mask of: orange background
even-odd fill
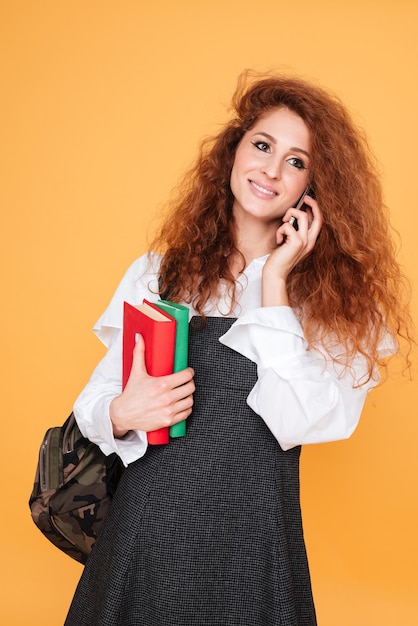
[[[381,165],[385,193],[394,224],[402,238],[401,260],[412,282],[417,285],[417,111],[418,5],[415,0],[300,0],[293,2],[238,0],[138,0],[2,1],[0,6],[1,78],[1,150],[2,360],[1,543],[0,624],[54,626],[62,624],[82,567],[54,548],[33,525],[27,504],[41,440],[47,427],[62,423],[104,349],[89,330],[108,302],[127,265],[146,249],[147,233],[178,176],[190,162],[201,138],[216,131],[227,114],[226,109],[238,75],[246,66],[262,70],[277,67],[316,81],[340,95],[368,136]],[[395,375],[369,397],[360,426],[350,441],[305,447],[302,459],[302,495],[307,543],[320,626],[410,626],[418,624],[417,524],[418,502],[418,385]]]

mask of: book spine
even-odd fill
[[[176,335],[175,342],[174,365],[173,372],[181,371],[188,366],[188,345],[189,323],[189,311],[186,306],[163,300],[159,300],[156,304],[159,308],[172,316],[176,321]],[[181,437],[186,435],[186,419],[169,427],[169,435],[173,438]]]

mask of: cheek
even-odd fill
[[[254,159],[250,157],[243,146],[239,146],[236,152],[231,172],[231,179],[233,178],[237,181],[240,177],[244,176],[255,167]]]
[[[239,178],[239,160],[236,155],[232,169],[230,179],[230,187],[233,194],[235,196],[238,190]]]
[[[282,177],[285,181],[288,189],[291,193],[297,195],[299,198],[309,184],[309,175],[307,170],[301,172],[289,172],[285,173]]]

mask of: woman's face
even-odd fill
[[[280,221],[287,209],[296,204],[309,182],[309,169],[311,161],[311,141],[310,132],[302,118],[287,108],[281,107],[264,114],[253,127],[245,133],[237,148],[231,174],[230,184],[234,198],[233,209],[234,217],[250,217],[270,223]]]

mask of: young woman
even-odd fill
[[[203,145],[195,166],[186,175],[151,251],[132,264],[94,330],[109,348],[75,405],[75,412],[81,431],[106,453],[117,452],[127,466],[102,533],[88,561],[67,618],[66,626],[313,626],[316,622],[299,505],[299,460],[301,444],[348,438],[356,427],[367,393],[379,380],[378,365],[395,350],[399,339],[407,336],[408,317],[401,305],[403,280],[394,255],[379,182],[365,142],[338,101],[320,89],[296,78],[269,76],[240,83],[233,99],[235,115],[216,137]],[[138,304],[145,298],[156,301],[161,293],[191,309],[189,369],[156,379],[146,374],[143,340],[137,342],[131,376],[123,393],[121,387],[121,346],[123,301]],[[187,418],[187,435],[162,446],[147,446],[145,433]]]

